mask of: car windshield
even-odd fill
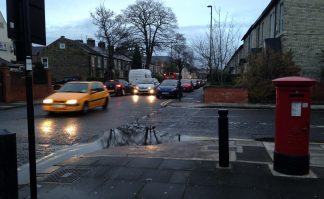
[[[144,79],[140,79],[135,81],[136,84],[154,84],[154,80],[153,79],[149,79],[148,78]]]
[[[183,80],[181,80],[182,85],[183,84],[186,83],[187,84],[191,84],[191,80],[185,79]]]
[[[59,92],[66,92],[83,93],[87,93],[88,89],[88,84],[84,83],[66,83],[66,84],[62,86],[59,90]]]
[[[177,80],[164,80],[161,84],[161,86],[177,86]]]

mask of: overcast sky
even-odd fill
[[[215,8],[220,8],[224,14],[227,14],[232,17],[234,22],[241,30],[243,35],[259,16],[268,4],[269,4],[270,0],[163,0],[165,6],[172,8],[178,20],[179,32],[184,33],[188,40],[203,34],[209,30],[210,16],[210,8],[207,8],[207,5],[211,5]],[[112,10],[118,14],[129,5],[135,3],[135,0],[45,0],[46,28],[47,44],[49,44],[60,37],[61,35],[71,39],[85,39],[90,37],[93,38],[97,28],[92,24],[90,17],[90,12],[93,12],[100,4],[104,4],[107,8]],[[6,19],[6,0],[0,0],[0,10]]]

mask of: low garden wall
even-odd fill
[[[210,86],[205,86],[204,89],[204,93],[203,97],[204,103],[248,103],[248,90],[244,88],[234,88],[228,87]]]
[[[8,67],[0,67],[0,71],[2,75],[2,87],[1,91],[2,93],[1,95],[3,99],[0,100],[4,102],[8,102],[25,101],[26,99],[26,95],[25,80],[24,73],[20,72],[11,72]],[[49,95],[49,94],[53,93],[53,89],[51,83],[51,76],[50,74],[47,70],[46,73],[48,82],[44,84],[33,84],[33,98],[36,99],[42,99]]]

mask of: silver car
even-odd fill
[[[156,93],[156,88],[159,84],[159,82],[154,78],[144,78],[142,79],[136,80],[134,89],[133,93],[136,94],[152,94],[152,95]]]

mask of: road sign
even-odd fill
[[[29,6],[30,26],[30,30],[31,42],[37,44],[46,45],[45,16],[45,9],[44,0],[29,0]],[[7,4],[7,21],[8,37],[19,42],[24,39],[21,38],[23,27],[23,22],[21,14],[24,13],[20,10],[21,8],[22,0],[6,0]]]

